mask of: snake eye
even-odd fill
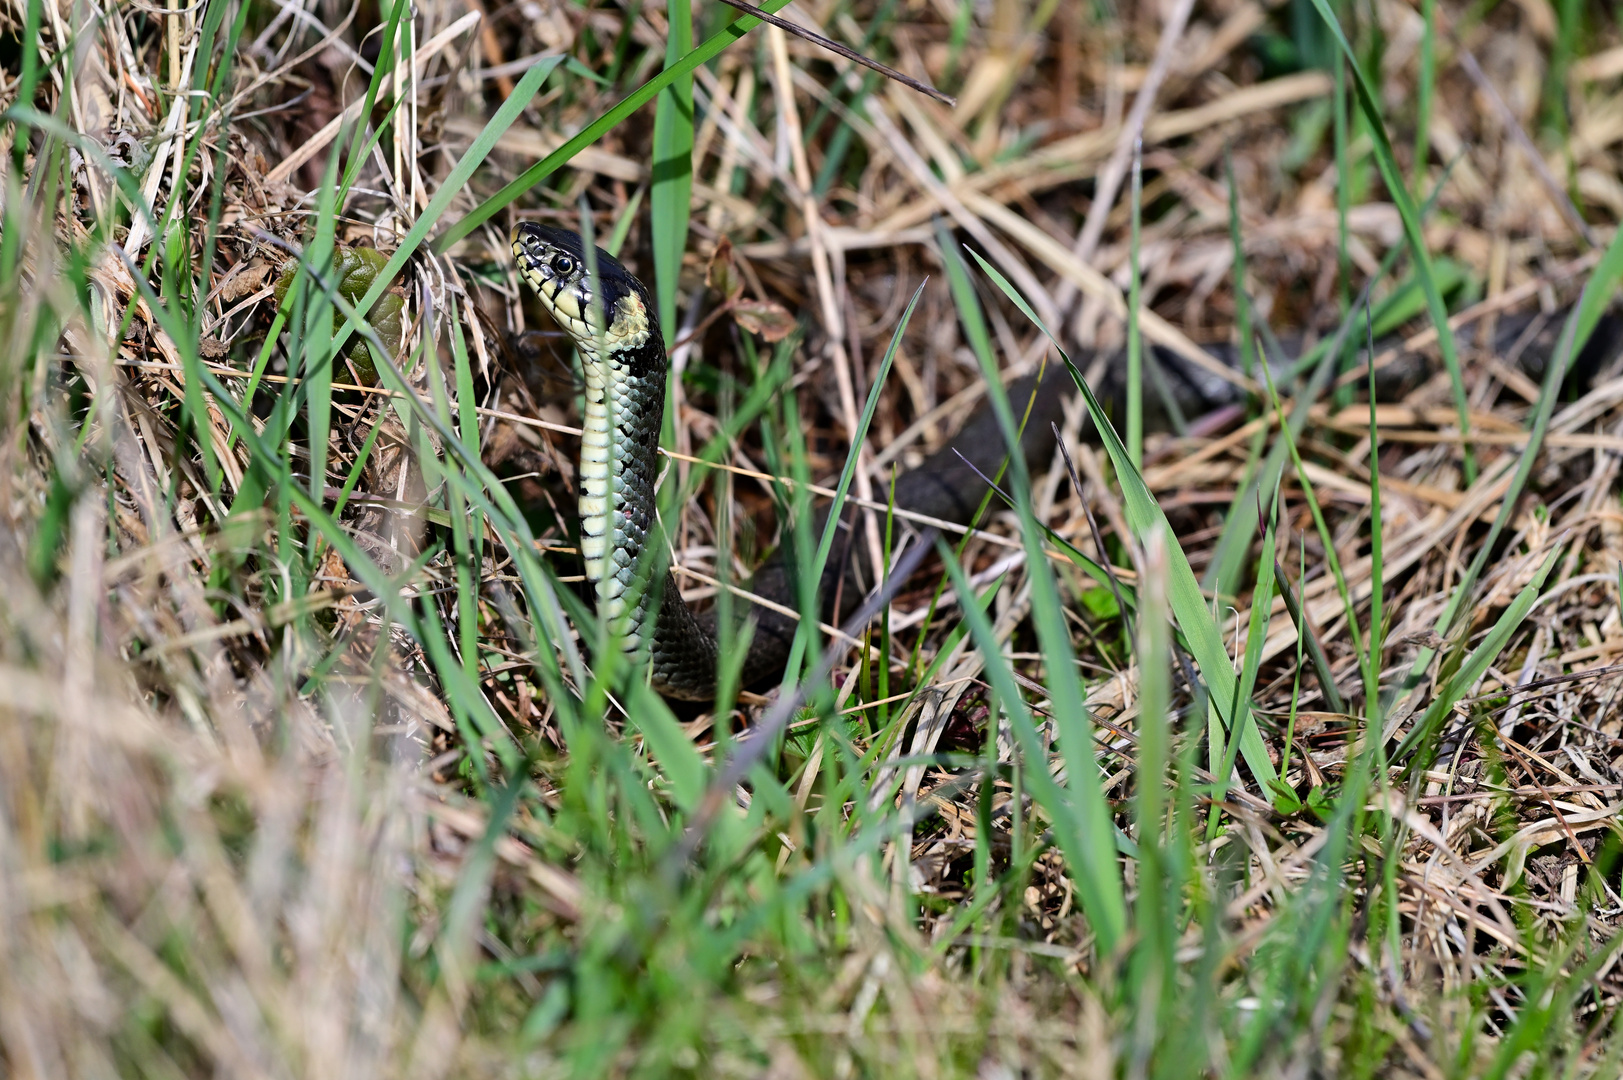
[[[574,272],[576,265],[574,260],[569,256],[560,254],[555,256],[552,261],[552,266],[555,273],[561,277],[567,277]]]

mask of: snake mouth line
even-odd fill
[[[595,361],[606,357],[613,364],[629,351],[643,348],[649,341],[652,323],[640,289],[618,261],[599,248],[595,281],[589,274],[578,235],[525,222],[516,228],[511,243],[517,265],[552,318],[571,338],[586,359]],[[593,325],[592,308],[600,306],[605,324],[600,331]]]

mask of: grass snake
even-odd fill
[[[687,606],[668,570],[655,582],[649,545],[662,542],[655,513],[655,487],[659,469],[658,438],[663,414],[669,363],[653,300],[646,286],[603,249],[595,249],[596,299],[581,237],[572,231],[525,222],[513,232],[515,262],[553,320],[572,340],[582,360],[585,404],[578,481],[581,552],[599,611],[628,653],[646,645],[653,688],[666,697],[704,702],[713,699],[717,680],[718,636],[714,613],[695,613]],[[901,509],[961,524],[973,515],[988,487],[980,474],[994,475],[1006,451],[991,410],[980,409],[948,445],[896,480],[895,503]],[[842,522],[841,537],[818,585],[825,616],[837,621],[856,607],[873,583],[864,544],[851,544],[849,522]],[[756,622],[742,671],[742,686],[758,686],[781,676],[794,636],[797,621],[768,607],[756,607],[750,617]],[[782,546],[751,579],[752,593],[792,609],[797,607],[793,560]],[[1046,459],[1055,442],[1049,422],[1058,417],[1062,394],[1039,394],[1026,429],[1024,452],[1030,460]],[[1028,379],[1010,390],[1021,404],[1037,387]],[[814,519],[812,535],[821,534],[828,511],[825,506]]]
[[[693,613],[667,570],[654,582],[651,546],[663,543],[654,510],[661,428],[669,363],[653,300],[645,285],[600,247],[594,251],[597,300],[581,237],[572,231],[525,222],[512,234],[516,263],[557,325],[569,335],[581,356],[585,383],[585,414],[578,482],[581,551],[600,614],[628,653],[647,646],[653,688],[668,698],[711,701],[717,682],[718,639],[715,613]],[[983,403],[952,441],[895,481],[895,507],[958,524],[969,523],[1007,452],[993,413]],[[1166,409],[1194,417],[1239,408],[1236,388],[1162,350],[1147,349],[1147,376]],[[864,544],[851,543],[851,521],[846,520],[817,587],[822,616],[838,623],[875,584]],[[1053,427],[1070,392],[1069,380],[1052,369],[1041,388],[1032,376],[1015,382],[1008,391],[1017,411],[1031,402],[1021,450],[1033,464],[1045,464],[1054,450]],[[796,619],[759,605],[750,613],[755,626],[743,667],[742,686],[757,687],[780,678],[794,637]],[[1535,313],[1500,316],[1491,349],[1537,376],[1550,352],[1562,317]],[[1586,384],[1600,369],[1613,367],[1623,346],[1623,321],[1610,312],[1573,366],[1568,383]],[[798,608],[790,544],[785,544],[754,574],[751,592],[790,609]],[[1411,354],[1377,378],[1380,398],[1402,397],[1428,374],[1423,356]],[[1104,363],[1101,398],[1120,398],[1121,363]],[[1268,356],[1277,377],[1285,377],[1296,342],[1288,342]],[[1241,365],[1235,349],[1218,345],[1207,352],[1235,370]],[[815,515],[811,535],[821,535],[829,512],[825,505]]]

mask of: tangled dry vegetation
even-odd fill
[[[1109,12],[1066,0],[815,0],[781,14],[957,96],[948,107],[777,28],[754,28],[692,72],[691,104],[610,109],[737,15],[728,8],[574,3],[264,4],[9,0],[0,11],[5,206],[0,261],[0,1042],[7,1075],[1278,1075],[1616,1075],[1623,739],[1622,328],[1606,317],[1565,380],[1561,334],[1581,295],[1608,308],[1623,210],[1623,31],[1606,3],[1333,2],[1385,121],[1375,130],[1314,3],[1168,0]],[[1072,403],[1062,458],[1034,464],[1030,504],[1052,531],[1042,574],[1015,511],[996,507],[956,551],[957,581],[932,562],[840,658],[766,765],[704,802],[766,699],[686,714],[590,675],[591,618],[571,593],[575,384],[568,351],[520,290],[505,237],[518,218],[589,227],[657,290],[677,337],[667,519],[684,590],[710,603],[777,542],[784,476],[833,486],[894,333],[899,344],[855,466],[853,497],[882,508],[891,476],[943,443],[987,392],[980,358],[1017,373],[1058,354],[958,245],[978,251],[1126,413],[1124,321],[1140,267],[1138,328],[1169,365],[1255,326],[1272,366],[1334,336],[1370,284],[1381,398],[1357,349],[1313,401],[1289,378],[1277,410],[1260,379],[1144,436],[1142,486]],[[1153,492],[1195,574],[1228,671],[1215,674],[1134,491]],[[1239,680],[1261,742],[1237,762],[1216,688]],[[1425,214],[1421,270],[1382,153]],[[1457,382],[1427,311],[1427,273],[1452,316]],[[790,366],[786,393],[751,399],[777,357]],[[366,348],[338,341],[356,307],[372,312]],[[1064,645],[1041,620],[1056,582]],[[1077,670],[1092,724],[1064,702]],[[1096,581],[1064,543],[1115,567]]]

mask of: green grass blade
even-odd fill
[[[1256,361],[1256,342],[1253,330],[1251,301],[1247,281],[1248,272],[1242,233],[1242,224],[1239,205],[1238,186],[1234,176],[1232,153],[1225,147],[1224,162],[1228,200],[1227,204],[1236,306],[1236,332],[1238,336],[1243,374],[1248,378],[1253,377]]]
[[[1058,589],[1041,542],[1043,535],[1031,504],[1031,484],[1021,445],[1021,431],[989,350],[976,350],[987,392],[1009,452],[1009,471],[1025,549],[1033,616],[1046,671],[1046,684],[1050,695],[1076,821],[1088,860],[1075,868],[1090,880],[1083,903],[1107,957],[1127,931],[1126,903],[1115,857],[1113,816],[1104,794],[1094,749],[1093,726],[1088,713]],[[978,310],[967,271],[956,247],[946,247],[946,267],[961,309]],[[1042,769],[1040,758],[1028,762],[1032,773]]]
[[[1464,444],[1464,474],[1467,485],[1474,482],[1477,472],[1474,454],[1469,441],[1469,409],[1452,330],[1448,323],[1448,313],[1437,284],[1419,213],[1398,168],[1393,147],[1383,121],[1378,99],[1327,0],[1311,0],[1341,49],[1352,72],[1354,91],[1373,138],[1373,152],[1384,182],[1402,220],[1415,273],[1425,293],[1428,312],[1438,333],[1438,348],[1448,373]]]
[[[1105,956],[1111,956],[1126,934],[1126,914],[1113,838],[1101,846],[1095,843],[1078,800],[1066,794],[1049,772],[1047,750],[1038,735],[1032,717],[986,615],[976,603],[968,602],[960,607],[977,649],[981,652],[987,678],[1012,727],[1026,760],[1025,776],[1032,797],[1050,819],[1058,846],[1065,856],[1067,868]],[[938,549],[954,588],[966,599],[976,595],[971,584],[945,544],[938,542]],[[1089,750],[1080,771],[1072,771],[1067,755],[1067,782],[1074,785],[1090,774],[1097,788],[1097,767]]]
[[[1140,1062],[1149,1058],[1165,1021],[1164,1006],[1176,989],[1180,892],[1168,862],[1164,839],[1166,811],[1165,780],[1171,755],[1171,673],[1174,669],[1170,629],[1170,614],[1165,593],[1168,537],[1153,533],[1143,550],[1144,572],[1136,657],[1140,673],[1137,765],[1134,806],[1138,853],[1135,927],[1138,933],[1131,969],[1137,998],[1136,1007],[1139,1018],[1133,1029],[1133,1057]]]
[[[1526,448],[1519,453],[1515,473],[1500,505],[1500,510],[1479,550],[1459,582],[1435,625],[1437,634],[1448,638],[1505,526],[1509,523],[1536,463],[1567,372],[1590,337],[1623,279],[1623,230],[1619,230],[1587,282],[1578,301],[1569,314],[1546,369]],[[1393,693],[1403,694],[1418,685],[1436,654],[1436,650],[1422,645],[1405,680]]]
[[[1277,587],[1286,604],[1287,611],[1305,643],[1305,649],[1319,681],[1321,691],[1330,710],[1337,713],[1346,713],[1347,708],[1336,685],[1333,670],[1317,634],[1307,618],[1302,601],[1286,575],[1283,566],[1276,561],[1274,565],[1274,573]]]
[[[562,58],[546,57],[531,67],[440,186],[424,211],[404,237],[360,302],[353,306],[356,313],[370,311],[390,285],[500,139],[501,135],[515,122]],[[358,315],[353,314],[333,337],[333,350],[341,350],[359,324]]]
[[[1232,502],[1202,583],[1205,588],[1220,595],[1237,595],[1243,580],[1243,569],[1258,525],[1252,510],[1259,491],[1276,487],[1282,467],[1282,456],[1276,444],[1260,474],[1255,465],[1267,432],[1260,430],[1251,441],[1245,476]],[[1226,149],[1224,160],[1228,194],[1228,219],[1235,294],[1236,324],[1243,375],[1252,379],[1256,366],[1256,345],[1239,208],[1237,184],[1234,178],[1232,156]],[[1296,412],[1304,421],[1307,407],[1317,395],[1318,388],[1300,401]],[[1326,365],[1322,361],[1316,370],[1323,371]]]
[[[326,347],[333,320],[329,304],[320,290],[315,290],[306,311],[305,337],[306,347],[303,353],[303,381],[300,389],[304,391],[310,456],[309,484],[312,498],[323,500],[331,429],[333,365],[338,355],[335,351],[329,354]],[[336,191],[338,156],[332,153],[318,194],[315,236],[306,253],[306,259],[330,272],[335,260],[337,208]]]
[[[1260,572],[1253,593],[1242,669],[1234,691],[1230,728],[1251,722],[1251,699],[1255,687],[1272,606],[1273,574]],[[1239,741],[1231,739],[1224,751],[1222,764],[1216,771],[1216,785],[1213,795],[1215,802],[1226,800],[1230,786]],[[1272,566],[1275,558],[1276,522],[1271,520],[1264,535],[1260,565],[1264,567]],[[1216,805],[1208,817],[1207,836],[1208,842],[1215,838],[1218,821]],[[1272,497],[1274,512],[1272,516],[1277,517],[1277,488]]]
[[[1401,760],[1438,730],[1455,705],[1482,677],[1504,649],[1513,633],[1521,624],[1536,602],[1545,580],[1565,545],[1557,545],[1549,553],[1530,583],[1521,590],[1477,647],[1473,650],[1433,700],[1422,718],[1401,742],[1392,756],[1393,761]]]
[[[637,680],[631,689],[627,715],[633,725],[642,732],[647,748],[663,767],[664,774],[670,783],[677,805],[685,812],[693,812],[702,798],[710,780],[710,771],[667,704],[641,680]],[[680,836],[680,830],[672,829],[669,835]]]
[[[1225,582],[1233,589],[1242,579],[1243,569],[1257,525],[1258,493],[1276,488],[1288,455],[1294,460],[1295,450],[1285,445],[1301,438],[1311,407],[1323,393],[1328,379],[1332,376],[1354,328],[1354,312],[1361,310],[1374,288],[1391,271],[1403,249],[1395,247],[1388,251],[1378,270],[1365,285],[1358,300],[1344,316],[1334,336],[1319,343],[1293,365],[1293,375],[1298,376],[1311,368],[1313,373],[1306,388],[1299,392],[1289,418],[1282,418],[1281,439],[1276,440],[1261,469],[1253,471],[1232,502],[1216,546],[1204,584],[1215,592]],[[1430,218],[1450,174],[1447,170],[1421,209],[1422,221]],[[1272,393],[1272,369],[1264,362],[1260,370]],[[1240,311],[1250,311],[1249,297],[1243,295],[1239,300]],[[1238,229],[1237,209],[1231,212],[1231,228]],[[1298,476],[1302,475],[1300,463],[1296,462]]]
[[[628,96],[475,209],[452,225],[433,243],[434,250],[443,252],[524,193],[567,163],[582,149],[591,145],[664,89],[709,61],[760,23],[755,17],[746,15],[734,21]],[[766,0],[758,7],[771,15],[786,6],[789,0]]]
[[[1375,374],[1373,366],[1374,346],[1372,331],[1367,345],[1372,362],[1367,374],[1369,423],[1371,562],[1370,622],[1367,651],[1364,657],[1365,669],[1365,723],[1377,732],[1381,730],[1381,710],[1379,698],[1379,684],[1385,636],[1384,613],[1384,532],[1381,507],[1379,436]]]
[[[368,119],[372,116],[383,80],[393,74],[396,55],[396,46],[402,18],[411,9],[409,4],[395,3],[383,26],[378,56],[364,95],[359,117],[362,121],[354,125],[346,166],[340,186],[339,205],[345,205],[348,193],[370,155],[371,148],[381,138],[385,124],[392,123],[405,97],[398,85],[392,90],[393,101],[383,123],[376,126],[369,138],[367,133]]]
[[[1125,900],[1114,855],[1112,816],[1104,797],[1094,752],[1093,732],[1055,582],[1042,545],[1043,530],[1038,526],[1030,501],[1030,479],[1021,446],[1020,427],[999,376],[968,268],[947,234],[937,230],[952,291],[987,387],[987,396],[1006,442],[1014,503],[1021,520],[1021,534],[1025,544],[1033,614],[1043,655],[1061,751],[1065,761],[1075,823],[1091,861],[1074,868],[1091,879],[1092,898],[1083,903],[1102,940],[1119,940],[1127,925]],[[1034,772],[1039,763],[1027,762]]]
[[[815,588],[830,557],[849,489],[856,470],[859,451],[866,437],[903,336],[926,286],[921,282],[899,320],[875,377],[856,430],[851,435],[851,447],[842,470],[818,546],[809,564],[801,568],[803,589]],[[791,648],[790,659],[784,673],[785,687],[798,677],[803,659],[815,640],[815,618],[803,617]],[[815,599],[810,610],[816,615]],[[803,616],[807,609],[802,604]]]
[[[656,304],[667,347],[673,344],[678,331],[677,306],[678,279],[688,239],[694,141],[693,73],[689,69],[676,77],[658,96],[654,121],[652,177],[650,204]],[[667,0],[667,67],[676,68],[692,47],[692,18],[689,0]]]
[[[1179,546],[1172,544],[1169,550],[1169,602],[1210,691],[1211,703],[1233,734],[1232,708],[1237,685],[1233,666],[1223,646],[1221,631],[1205,601],[1190,564]],[[1049,339],[1060,353],[1086,401],[1088,409],[1117,473],[1128,523],[1142,544],[1153,531],[1174,536],[1163,512],[1132,463],[1099,402],[1057,340],[1008,281],[979,255],[971,251],[982,269]],[[1248,766],[1261,784],[1268,788],[1278,778],[1260,736],[1253,722],[1247,722],[1240,731],[1241,750]]]
[[[610,255],[618,258],[620,253],[634,223],[647,187],[646,185],[637,187],[616,220],[603,246]]]

